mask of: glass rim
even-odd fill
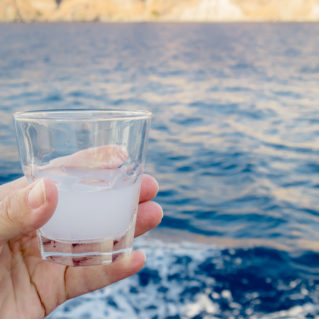
[[[13,115],[15,120],[24,121],[35,120],[39,121],[43,120],[48,121],[68,121],[72,122],[81,121],[103,121],[126,120],[136,120],[147,119],[151,118],[152,114],[151,112],[144,109],[122,108],[101,108],[79,109],[71,109],[65,108],[67,109],[32,110],[16,112]]]

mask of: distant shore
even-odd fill
[[[295,21],[300,22],[319,22],[319,0],[309,0],[305,1],[293,0],[212,0],[168,0],[164,1],[156,0],[109,0],[111,1],[100,0],[0,0],[0,22],[71,22],[75,21],[100,22],[139,22],[148,21],[171,22],[257,22],[266,21],[291,22]]]

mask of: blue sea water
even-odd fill
[[[161,187],[157,200],[164,208],[165,216],[160,228],[135,241],[135,247],[143,249],[148,257],[145,268],[137,275],[122,282],[68,302],[50,315],[50,319],[77,318],[81,319],[120,318],[144,319],[279,318],[319,318],[319,54],[319,24],[312,23],[178,24],[135,23],[131,24],[4,24],[0,25],[0,182],[5,183],[21,175],[11,114],[26,109],[104,106],[142,107],[154,112],[146,170],[158,178]]]

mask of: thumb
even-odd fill
[[[47,222],[54,212],[56,208],[58,198],[58,194],[56,186],[51,180],[41,179],[26,187],[18,190],[5,197],[0,203],[0,241],[8,240],[23,234],[31,232],[37,229]]]

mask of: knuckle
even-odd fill
[[[18,217],[19,213],[22,213],[19,211],[17,211],[17,207],[9,196],[7,196],[1,201],[0,206],[0,215],[2,222],[10,226],[22,226],[21,223],[20,219]]]
[[[1,214],[4,219],[10,224],[14,224],[15,222],[14,215],[13,217],[13,212],[12,201],[8,198],[10,197],[6,197],[6,198],[2,200],[1,205]]]

